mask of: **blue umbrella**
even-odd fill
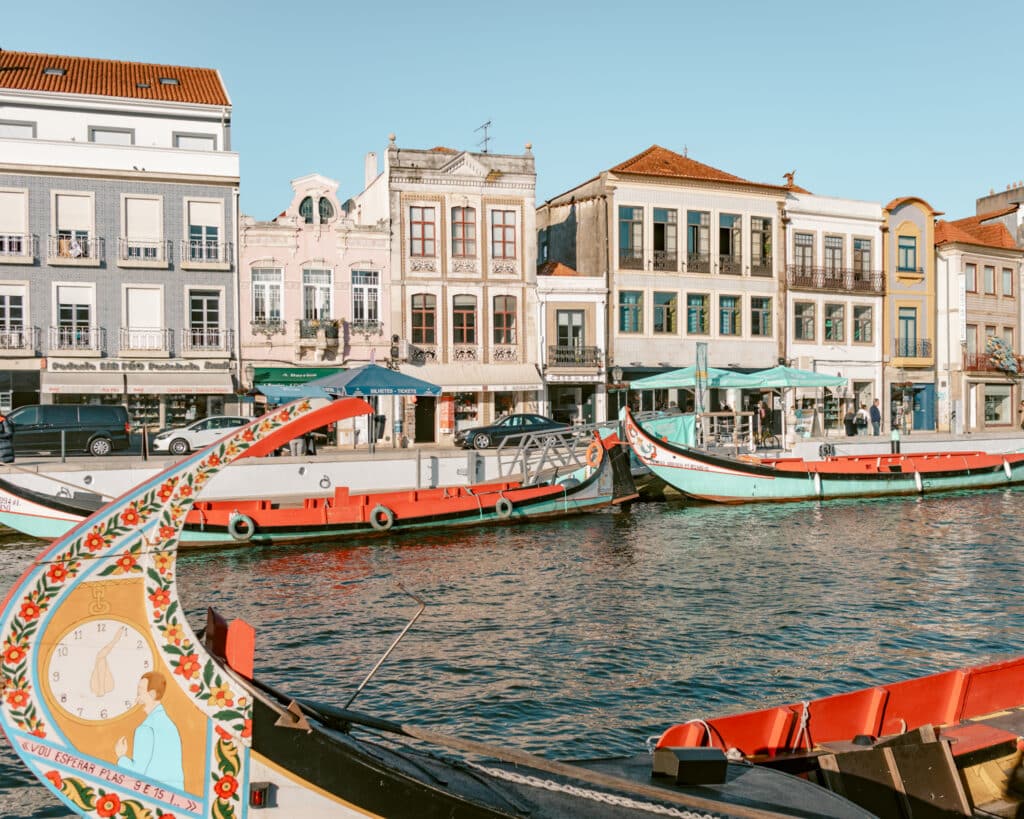
[[[433,384],[375,364],[368,364],[356,368],[336,373],[308,382],[304,386],[321,388],[330,395],[348,397],[397,396],[438,396],[441,392],[441,387]]]
[[[323,388],[312,386],[307,382],[303,384],[290,384],[286,385],[276,384],[262,384],[255,387],[256,391],[262,393],[270,403],[280,405],[301,398],[332,398]]]

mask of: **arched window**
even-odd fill
[[[299,208],[299,214],[303,219],[306,224],[313,224],[313,201],[311,197],[306,197],[301,202]]]
[[[332,204],[328,198],[324,197],[319,199],[318,205],[319,213],[319,220],[320,224],[324,224],[334,217],[334,209]]]

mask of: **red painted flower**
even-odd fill
[[[186,679],[193,679],[198,675],[200,667],[200,662],[194,654],[190,654],[183,657],[174,672]]]
[[[159,527],[159,535],[160,539],[165,540],[171,539],[176,535],[176,530],[173,526],[164,525]]]
[[[212,467],[219,466],[221,462],[219,457],[216,453],[212,453],[207,459],[207,464]]]
[[[29,698],[28,692],[22,689],[13,689],[7,696],[7,701],[10,706],[16,709],[22,708],[29,703]]]
[[[51,583],[59,584],[66,580],[68,573],[67,567],[65,564],[55,563],[48,569],[47,576]]]
[[[14,666],[20,663],[26,657],[26,649],[22,646],[9,644],[5,649],[3,655],[4,663],[10,666]]]
[[[96,806],[97,816],[106,818],[114,816],[120,812],[121,808],[121,803],[119,797],[115,794],[114,793],[103,794],[97,799]]]
[[[158,589],[148,596],[153,607],[158,609],[166,607],[170,605],[171,599],[169,592],[165,589]]]
[[[173,489],[175,484],[174,480],[168,481],[162,484],[157,494],[159,498],[162,502],[166,502],[170,498],[173,493]]]
[[[127,526],[136,526],[141,520],[139,513],[134,505],[131,505],[121,513],[121,522]]]
[[[238,787],[238,782],[232,775],[225,775],[218,780],[214,787],[215,791],[219,799],[227,800],[234,796]]]
[[[197,684],[192,684],[189,689],[191,693],[198,693],[202,687]]]
[[[46,738],[46,732],[41,728],[36,728],[30,732],[30,735],[34,736],[38,738]]]
[[[134,556],[129,553],[125,553],[117,559],[116,564],[117,566],[116,573],[125,573],[129,572],[136,567],[136,561]]]
[[[215,728],[216,732],[223,740],[227,741],[231,739],[231,736],[222,726],[218,725]]]
[[[245,719],[243,729],[241,733],[241,737],[246,738],[251,737],[252,733],[252,719]]]
[[[250,442],[254,440],[254,431],[250,428],[246,428],[242,433],[241,437],[243,441]]]
[[[157,819],[175,819],[174,815],[169,813],[162,813],[158,814]]]
[[[63,781],[61,775],[56,771],[48,771],[45,775],[48,780],[52,783],[53,787],[58,790],[62,790]]]
[[[87,534],[85,538],[84,544],[87,549],[92,552],[96,552],[102,550],[106,545],[106,541],[97,529],[95,528]]]
[[[192,493],[192,487],[187,484],[183,484],[179,489],[179,497],[190,497]]]
[[[19,617],[26,621],[30,621],[38,618],[41,612],[39,607],[33,600],[27,600],[22,603],[19,613]]]

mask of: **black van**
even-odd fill
[[[14,410],[7,416],[14,425],[14,445],[16,455],[48,452],[61,453],[61,433],[64,432],[64,446],[67,453],[87,452],[97,456],[107,455],[114,451],[128,448],[130,427],[127,409],[119,405],[92,405],[55,404],[51,405],[24,405]]]

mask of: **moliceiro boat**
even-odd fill
[[[677,765],[652,766],[651,752],[640,750],[636,757],[567,763],[350,710],[373,670],[343,707],[299,701],[253,678],[255,631],[240,619],[229,623],[210,611],[201,636],[187,622],[176,584],[176,556],[181,533],[197,498],[214,474],[240,456],[264,452],[331,419],[332,409],[301,400],[258,420],[138,485],[137,489],[103,507],[46,548],[10,590],[0,610],[0,727],[27,767],[67,808],[87,817],[240,819],[247,816],[316,817],[595,817],[706,816],[767,817],[790,816],[869,817],[864,809],[810,782],[770,768],[730,762],[720,752],[699,748]]]
[[[726,456],[691,447],[651,434],[627,410],[624,419],[624,434],[637,459],[661,480],[687,497],[699,500],[726,503],[815,500],[921,494],[956,490],[997,488],[1024,482],[1024,453],[992,454],[979,451],[832,456],[814,462],[798,458],[760,458],[752,455]]]
[[[584,466],[549,473],[545,479],[527,484],[511,480],[424,489],[355,493],[343,486],[315,496],[197,501],[186,515],[180,541],[182,547],[236,546],[339,541],[343,537],[394,534],[440,527],[447,528],[540,520],[596,510],[636,498],[628,462],[628,452],[614,435],[601,440],[595,438],[588,447]],[[37,537],[59,537],[103,505],[103,497],[92,493],[66,491],[58,495],[47,494],[0,478],[0,523]],[[361,398],[338,399],[331,405],[339,418],[366,414],[368,405]]]

